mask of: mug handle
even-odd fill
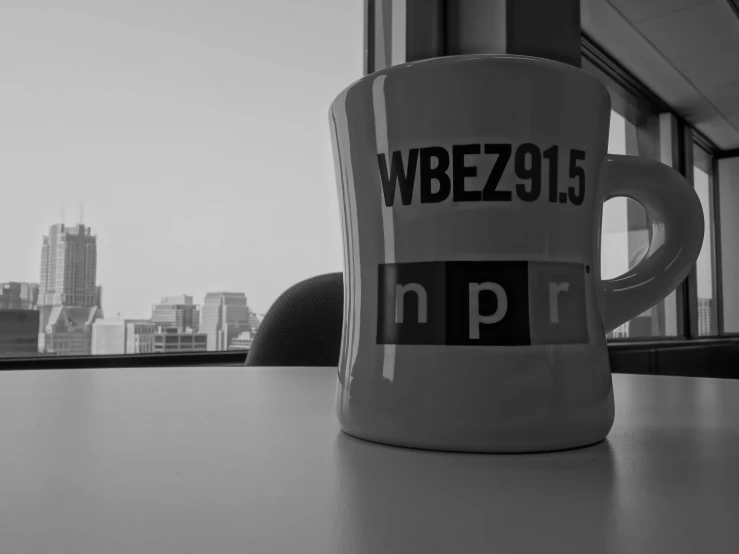
[[[601,312],[606,333],[639,315],[658,303],[678,287],[690,271],[700,252],[703,243],[704,229],[703,209],[696,193],[683,176],[669,166],[653,160],[633,156],[615,155],[608,154],[603,163],[600,176],[603,202],[614,197],[623,196],[633,199],[643,206],[648,215],[651,228],[651,239],[647,253],[635,267],[616,278],[602,281]]]

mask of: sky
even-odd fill
[[[0,182],[2,186],[0,281],[39,281],[42,237],[55,222],[78,223],[83,204],[83,220],[97,236],[98,253],[97,282],[102,285],[105,317],[149,317],[151,306],[163,296],[189,293],[200,304],[207,291],[245,292],[251,309],[262,314],[285,289],[309,276],[342,270],[340,226],[327,113],[330,103],[341,90],[362,76],[362,1],[337,0],[316,2],[220,0],[28,0],[4,4],[0,21]]]

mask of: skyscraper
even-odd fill
[[[61,223],[51,226],[48,236],[43,236],[38,303],[40,311],[40,320],[38,344],[40,353],[54,355],[84,355],[91,354],[92,324],[103,315],[100,305],[102,291],[96,284],[97,249],[95,236],[91,234],[90,228],[80,224],[69,227]]]
[[[180,296],[166,297],[162,298],[160,302],[152,306],[152,310],[151,321],[160,326],[177,328],[180,331],[184,332],[190,329],[197,332],[199,327],[200,319],[199,306],[193,304],[193,296],[181,295]]]
[[[207,351],[217,351],[228,350],[232,340],[244,331],[250,331],[249,311],[247,305],[247,299],[244,293],[215,292],[207,293],[203,304],[202,319],[200,328],[201,332],[207,333]]]
[[[41,267],[41,276],[39,286],[39,306],[57,306],[62,305],[95,307],[99,293],[96,286],[96,273],[97,255],[96,236],[92,235],[90,228],[80,224],[70,227],[63,224],[52,225],[48,235],[43,237]]]

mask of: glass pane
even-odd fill
[[[614,198],[604,203],[603,214],[601,248],[601,274],[603,279],[612,279],[633,268],[645,255],[648,249],[650,237],[650,228],[647,214],[640,204],[628,198]],[[677,336],[677,298],[674,290],[665,300],[609,333],[608,339],[620,339],[644,337]],[[660,139],[649,135],[650,131],[644,125],[641,129],[616,112],[612,111],[610,124],[608,152],[613,154],[640,155],[640,146]]]
[[[305,3],[282,0],[263,2],[196,0],[174,4],[141,1],[37,0],[4,4],[0,18],[2,121],[0,128],[0,176],[6,201],[0,221],[0,232],[4,238],[0,271],[0,356],[111,354],[247,348],[261,317],[284,290],[305,278],[342,269],[340,227],[327,111],[335,95],[362,75],[363,4],[341,0]]]
[[[714,273],[712,243],[713,222],[711,181],[710,176],[710,156],[697,146],[694,151],[695,164],[693,170],[694,188],[699,198],[703,208],[704,219],[706,223],[702,248],[696,263],[697,294],[698,310],[698,336],[716,335],[718,331],[717,324],[716,298],[714,292]]]

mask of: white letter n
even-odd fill
[[[407,291],[415,292],[417,296],[418,306],[418,323],[427,323],[427,294],[424,287],[417,283],[410,283],[405,285],[396,284],[395,291],[396,306],[395,315],[395,323],[404,323],[404,296]]]

